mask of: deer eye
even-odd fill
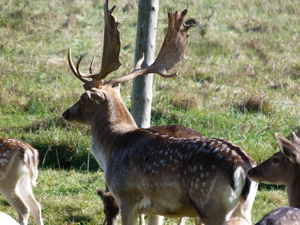
[[[275,164],[279,163],[280,160],[277,158],[273,157],[272,159],[272,163],[276,163]]]
[[[85,105],[85,101],[81,100],[80,101],[80,105],[83,106]]]

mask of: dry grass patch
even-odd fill
[[[269,102],[267,97],[265,96],[261,97],[259,96],[250,96],[249,98],[245,97],[245,98],[235,103],[233,103],[233,108],[243,113],[262,113],[268,115],[272,113],[273,113],[273,108],[271,103]]]

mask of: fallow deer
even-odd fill
[[[121,211],[115,199],[108,189],[105,191],[95,185],[97,193],[101,198],[103,205],[105,217],[104,225],[115,225],[117,221],[117,218]],[[195,138],[200,137],[203,135],[201,133],[197,131],[184,126],[178,125],[165,125],[161,126],[154,126],[146,129],[176,137],[189,138]],[[179,220],[178,225],[184,225],[186,220],[185,216]],[[202,225],[202,223],[198,217],[196,220],[196,225]],[[164,221],[157,219],[159,218],[151,218],[150,220],[156,219],[158,224],[160,224]],[[140,218],[141,222],[142,225],[145,224],[143,218]]]
[[[300,209],[300,182],[299,178],[300,174],[300,139],[293,132],[294,143],[293,143],[281,135],[279,134],[275,134],[280,148],[280,151],[276,153],[271,157],[256,167],[248,171],[248,177],[253,180],[257,182],[272,184],[285,185],[288,198],[289,206],[294,207]]]
[[[30,211],[37,225],[43,225],[41,213],[41,207],[35,198],[32,190],[32,186],[36,185],[36,181],[38,176],[38,165],[39,161],[38,156],[38,151],[28,144],[19,140],[11,138],[0,138],[0,191],[8,202],[14,207],[17,212],[20,225],[27,225]]]
[[[266,215],[257,223],[254,225],[300,225],[300,209],[295,208],[291,207],[279,207],[270,212]]]
[[[102,60],[102,68],[98,74],[92,74],[92,63],[90,67],[90,74],[84,74],[80,71],[79,66],[82,56],[74,67],[69,49],[68,60],[72,71],[84,84],[85,92],[77,103],[63,113],[63,118],[68,121],[75,121],[91,127],[92,145],[92,152],[105,174],[105,180],[108,187],[120,206],[123,225],[136,225],[138,214],[161,215],[171,217],[200,217],[206,225],[220,225],[229,219],[231,215],[241,217],[251,224],[251,210],[258,185],[247,178],[246,172],[256,164],[251,156],[232,143],[220,138],[207,138],[203,137],[191,139],[183,138],[177,138],[146,129],[138,128],[118,92],[119,84],[149,73],[156,73],[164,77],[173,77],[178,74],[166,75],[165,71],[174,67],[184,56],[184,52],[188,42],[188,29],[192,26],[183,24],[187,10],[180,12],[169,12],[168,17],[168,29],[161,49],[154,63],[147,68],[141,69],[142,59],[138,62],[134,71],[127,75],[106,81],[102,80],[110,73],[118,69],[120,65],[119,59],[120,41],[117,27],[119,23],[112,14],[113,8],[108,11],[108,0],[104,6],[105,26],[104,49]]]

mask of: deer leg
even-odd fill
[[[240,201],[237,206],[234,210],[230,218],[230,219],[234,218],[238,218],[243,219],[249,224],[251,224],[251,207],[250,209],[246,207],[244,201]]]
[[[25,203],[27,204],[30,209],[30,211],[37,225],[43,225],[42,217],[41,212],[41,208],[39,204],[36,200],[33,193],[29,177],[22,177],[24,178],[20,180],[17,187],[22,198]]]
[[[135,209],[135,203],[127,203],[122,202],[120,207],[121,209],[121,213],[122,225],[137,225],[138,214]]]
[[[185,225],[187,218],[188,217],[181,217],[179,220],[177,225]],[[195,225],[204,225],[204,224],[201,219],[202,218],[198,217],[196,218],[195,219]]]
[[[145,218],[144,214],[141,214],[139,215],[140,225],[145,225]]]
[[[164,218],[163,216],[155,215],[148,215],[148,225],[162,225],[163,223]]]
[[[195,225],[204,225],[204,224],[201,219],[202,218],[198,217],[196,218],[195,219]]]
[[[177,225],[185,225],[185,223],[187,219],[187,217],[181,217],[179,220]]]
[[[246,202],[243,198],[239,200],[239,201],[230,218],[241,218],[245,220],[248,224],[252,224],[251,213],[252,208],[255,198],[257,190],[258,183],[252,181],[249,194],[246,200]]]
[[[198,217],[196,218],[195,223],[197,225],[223,225],[223,224],[230,215],[228,215],[228,211],[230,212],[227,205],[219,204],[211,204],[205,205],[205,210],[200,210],[201,208],[199,205],[198,207],[195,203],[194,208],[197,213],[198,213]],[[221,198],[220,202],[222,200]]]
[[[21,225],[27,225],[29,216],[29,212],[30,212],[28,207],[24,201],[22,199],[15,191],[10,191],[15,189],[9,189],[5,190],[1,189],[1,192],[5,198],[10,204],[17,212],[18,216],[18,220],[20,224]]]
[[[41,208],[40,206],[33,195],[33,193],[32,192],[28,192],[26,196],[26,193],[22,194],[22,196],[25,201],[29,207],[35,222],[36,222],[37,225],[43,225],[42,217],[41,212]]]

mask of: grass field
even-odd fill
[[[207,137],[221,137],[231,141],[245,150],[259,163],[279,150],[273,133],[279,133],[290,138],[292,131],[300,134],[299,117],[300,81],[300,2],[294,0],[276,1],[257,0],[253,1],[243,0],[218,1],[212,0],[197,1],[193,0],[179,1],[160,1],[157,37],[157,52],[162,42],[167,22],[167,12],[189,8],[188,18],[193,18],[198,23],[189,31],[190,41],[184,60],[175,68],[181,76],[173,79],[165,79],[155,76],[153,92],[152,125],[181,124],[197,130]],[[103,175],[90,152],[91,139],[88,128],[77,124],[68,124],[60,118],[62,112],[76,102],[83,91],[80,81],[72,75],[67,63],[67,49],[72,46],[73,58],[85,55],[82,68],[86,70],[92,57],[96,56],[95,72],[101,59],[103,35],[103,17],[102,6],[104,1],[84,0],[9,0],[0,2],[0,136],[13,137],[28,142],[40,151],[40,170],[39,184],[34,190],[42,206],[45,224],[98,224],[103,221],[103,210],[93,184],[104,187]],[[126,9],[127,0],[110,0],[110,6],[117,4],[114,14],[121,23],[119,27],[122,42],[120,60],[122,65],[118,72],[113,73],[111,77],[121,76],[133,70],[137,12],[137,3]],[[265,214],[278,206],[287,205],[287,199],[282,186],[260,185],[253,209],[253,222],[257,222]],[[124,102],[129,108],[132,83],[128,82],[123,84],[121,91]],[[17,217],[14,211],[1,196],[0,201],[0,210]],[[177,220],[168,218],[165,224],[176,224]]]

